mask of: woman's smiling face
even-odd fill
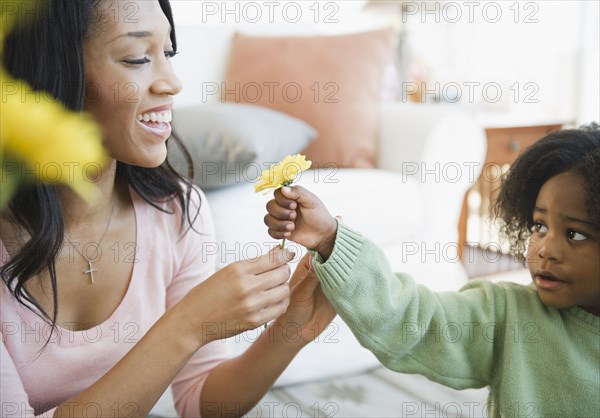
[[[173,47],[170,37],[171,27],[157,0],[135,1],[99,2],[98,7],[100,19],[93,24],[84,45],[84,57],[86,84],[85,110],[91,112],[103,129],[105,145],[113,158],[126,163],[143,167],[156,167],[162,164],[166,157],[166,141],[171,133],[171,111],[173,104],[173,96],[180,92],[181,85],[171,66],[170,59],[174,54]]]

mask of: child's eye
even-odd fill
[[[571,230],[567,232],[567,235],[570,240],[577,241],[583,241],[588,239],[589,238],[585,235],[576,231],[572,230]]]
[[[545,233],[547,232],[547,227],[543,224],[540,222],[534,222],[534,223],[531,229],[532,229],[532,232]]]
[[[146,57],[139,59],[127,60],[123,60],[123,62],[124,62],[131,65],[140,65],[145,64],[150,62],[150,60]]]
[[[169,58],[169,59],[174,57],[180,52],[176,52],[171,50],[172,51],[165,51],[165,57]]]

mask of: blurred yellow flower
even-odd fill
[[[291,185],[299,174],[311,167],[311,161],[307,161],[304,155],[297,154],[292,156],[286,156],[284,160],[271,166],[268,170],[263,170],[258,182],[255,186],[255,192],[268,191],[271,189],[276,190],[281,187]]]
[[[92,200],[98,191],[93,181],[108,159],[102,144],[102,135],[100,129],[89,115],[69,110],[46,93],[35,91],[26,83],[13,78],[0,66],[1,103],[0,120],[0,209],[8,202],[16,189],[24,182],[60,183],[69,185],[82,197],[88,200]],[[0,44],[15,24],[25,24],[21,7],[25,4],[24,0],[3,1],[3,6],[0,12]],[[28,0],[28,7],[32,6],[32,0]],[[2,45],[0,45],[0,64],[1,60]]]

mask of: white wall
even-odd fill
[[[402,22],[408,33],[407,55],[413,80],[426,81],[431,92],[425,99],[431,99],[436,92],[443,99],[478,110],[515,113],[524,118],[581,122],[599,119],[598,44],[600,20],[597,1],[405,1],[408,12]],[[296,34],[315,33],[330,34],[364,30],[381,25],[383,21],[374,19],[373,8],[364,10],[365,0],[328,1],[324,0],[280,1],[231,1],[171,0],[178,26],[182,55],[173,61],[187,86],[177,103],[190,103],[197,100],[198,85],[203,82],[220,82],[226,63],[230,37],[234,31],[258,34]],[[214,57],[207,65],[195,63],[192,54],[203,58]]]
[[[598,96],[600,89],[600,48],[599,44],[600,40],[600,2],[594,1],[585,2],[581,10],[581,22],[580,42],[582,51],[578,76],[578,86],[579,100],[577,108],[577,124],[584,124],[593,121],[599,122],[600,118],[600,100]]]
[[[583,13],[583,8],[591,8],[587,1],[514,1],[486,2],[480,1],[470,11],[465,2],[430,2],[426,7],[431,11],[439,8],[438,13],[427,14],[421,9],[419,14],[410,15],[405,18],[409,34],[409,43],[413,62],[427,74],[430,80],[442,83],[478,83],[482,86],[488,83],[498,83],[502,89],[502,98],[495,104],[491,93],[487,97],[475,87],[475,100],[477,105],[491,111],[511,111],[549,118],[572,121],[578,118],[578,112],[587,111],[592,102],[598,103],[598,87],[587,86],[588,98],[583,104],[579,103],[581,64],[588,66],[595,58],[596,70],[586,71],[597,75],[598,49],[598,13]],[[462,12],[462,18],[455,23],[458,9]],[[587,30],[582,27],[583,15],[587,21]],[[593,36],[593,27],[596,31],[595,43],[589,39]],[[469,105],[470,101],[464,98],[459,103]],[[588,75],[586,79],[588,84],[593,77]],[[497,9],[502,13],[498,18]],[[467,92],[468,86],[462,91]]]

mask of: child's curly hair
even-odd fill
[[[540,189],[550,178],[565,172],[572,172],[579,175],[584,179],[587,194],[586,208],[594,229],[600,232],[600,127],[596,122],[578,129],[562,130],[551,133],[526,149],[511,166],[503,182],[497,199],[492,209],[493,216],[501,221],[500,234],[509,240],[511,253],[524,262],[527,241],[531,233],[534,206]]]

